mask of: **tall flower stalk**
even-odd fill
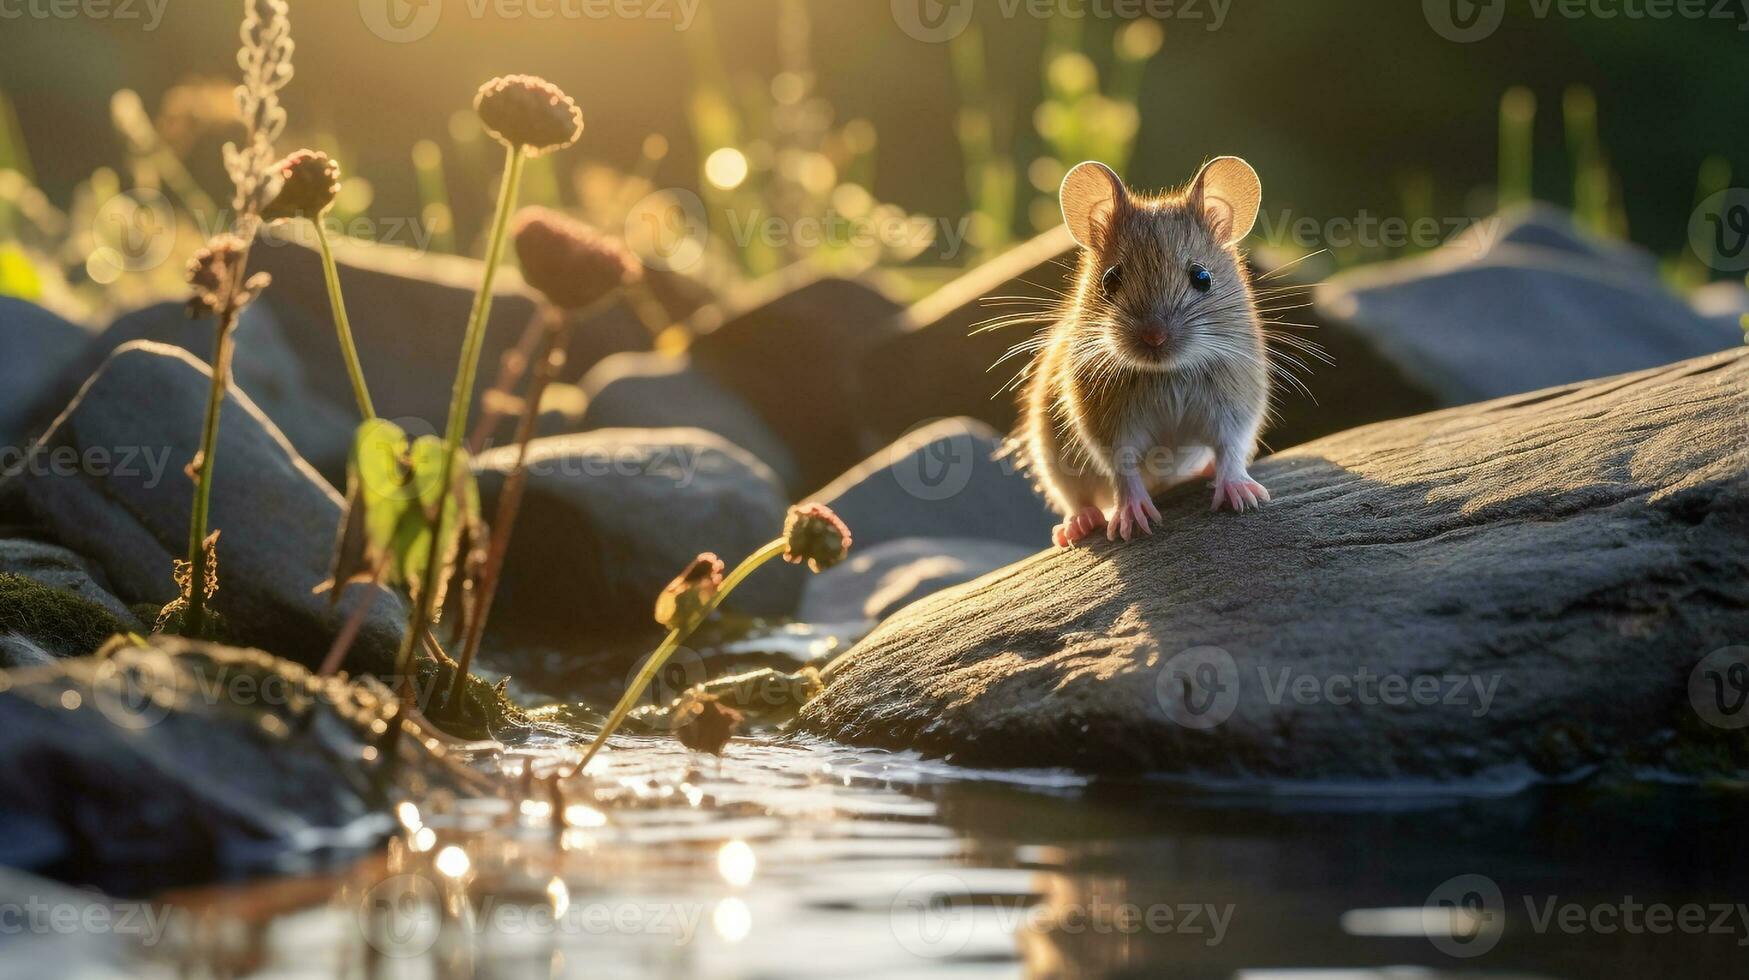
[[[561,214],[542,208],[530,208],[520,214],[513,239],[526,280],[544,295],[548,302],[539,315],[540,339],[515,436],[518,455],[501,492],[491,528],[491,541],[478,584],[476,606],[469,620],[460,662],[445,704],[449,710],[460,710],[460,695],[483,638],[527,482],[527,457],[537,428],[542,397],[563,359],[572,323],[586,319],[618,301],[625,285],[642,280],[642,266],[617,241],[600,235]]]
[[[263,211],[263,220],[274,222],[302,218],[311,222],[318,243],[326,287],[340,347],[361,417],[367,421],[375,418],[376,414],[364,377],[324,219],[339,193],[340,173],[338,165],[325,154],[307,149],[297,151],[274,166],[279,178],[279,193]]]
[[[582,135],[582,115],[573,101],[555,86],[534,76],[505,76],[481,86],[474,105],[487,129],[506,147],[505,164],[496,209],[490,231],[481,286],[475,298],[464,338],[444,438],[442,459],[447,469],[430,516],[434,531],[408,629],[397,659],[397,671],[406,684],[414,655],[424,641],[432,619],[437,599],[448,572],[445,546],[454,530],[448,527],[448,513],[456,481],[452,467],[466,466],[462,449],[485,331],[493,301],[493,286],[503,255],[510,221],[527,159],[571,145]]]
[[[268,190],[274,142],[284,129],[286,117],[277,94],[292,77],[293,44],[286,0],[245,0],[238,59],[244,78],[234,93],[246,136],[241,145],[227,144],[224,150],[225,167],[235,186],[234,207],[236,214],[231,235],[220,236],[197,254],[190,267],[191,313],[217,317],[211,381],[199,450],[188,468],[196,486],[188,533],[187,581],[195,584],[181,595],[181,633],[199,638],[211,633],[208,581],[216,592],[216,540],[208,533],[217,438],[232,356],[232,338],[240,313],[268,283],[266,275],[247,276],[248,259]]]
[[[668,660],[738,585],[764,564],[778,557],[795,564],[806,564],[816,573],[845,559],[852,542],[850,531],[827,506],[815,503],[795,506],[788,513],[783,535],[755,551],[725,577],[720,576],[720,565],[712,555],[702,555],[669,586],[657,604],[657,621],[671,630],[665,639],[647,659],[572,772],[582,772],[612,736]]]

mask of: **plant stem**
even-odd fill
[[[312,220],[319,246],[327,289],[341,349],[351,381],[362,418],[368,421],[376,416],[364,377],[343,297],[336,264],[322,216],[318,215]]]
[[[488,245],[480,289],[476,296],[464,340],[445,435],[445,458],[451,465],[461,446],[470,407],[485,330],[493,300],[492,288],[503,253],[507,231],[526,157],[519,147],[507,147],[504,173]],[[426,563],[425,578],[397,659],[397,673],[406,678],[415,651],[419,646],[431,621],[436,593],[444,575],[443,546],[446,530],[444,516],[455,484],[453,472],[446,472],[436,503],[431,551]]]
[[[251,228],[227,291],[224,305],[217,318],[218,324],[211,367],[212,377],[205,413],[200,447],[197,453],[196,490],[190,519],[188,548],[190,572],[190,586],[183,635],[204,640],[207,627],[205,584],[208,575],[205,545],[209,520],[217,437],[222,406],[229,378],[232,336],[241,311],[240,298],[247,276],[248,261],[253,243],[253,232]]]
[[[737,586],[762,565],[784,554],[788,543],[783,537],[767,544],[740,563],[725,579],[721,587],[694,618],[673,630],[649,658],[616,706],[605,724],[572,772],[582,772],[607,740],[617,729],[656,674],[679,647],[709,616]]]
[[[481,643],[526,485],[528,451],[539,420],[541,397],[556,371],[555,356],[569,332],[569,321],[562,312],[548,308],[542,314],[547,320],[544,343],[538,351],[515,437],[518,450],[516,461],[502,489],[492,525],[492,536],[485,565],[478,583],[478,604],[466,635],[459,665],[445,704],[450,710],[459,710],[461,694],[472,662]]]

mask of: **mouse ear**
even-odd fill
[[[1225,245],[1234,245],[1251,233],[1260,209],[1262,192],[1260,180],[1254,169],[1240,157],[1224,156],[1212,160],[1203,167],[1193,184],[1189,197],[1192,206],[1200,210],[1208,223]]]
[[[1079,164],[1068,172],[1061,186],[1060,197],[1064,219],[1075,242],[1085,248],[1095,249],[1099,247],[1105,230],[1126,192],[1120,179],[1110,168],[1101,163],[1090,161]]]

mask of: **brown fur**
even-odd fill
[[[1073,294],[1028,372],[1017,439],[1043,492],[1065,516],[1090,506],[1108,510],[1119,502],[1127,472],[1137,472],[1150,495],[1198,474],[1213,458],[1219,477],[1244,478],[1270,398],[1270,372],[1262,326],[1245,264],[1236,248],[1226,245],[1220,214],[1204,210],[1200,183],[1173,194],[1149,197],[1122,195],[1090,224],[1094,240],[1082,249]],[[1168,325],[1163,358],[1137,339],[1145,324],[1163,321]],[[1193,289],[1188,266],[1198,262],[1213,274],[1213,287],[1206,294]],[[1108,299],[1101,280],[1112,266],[1122,266],[1122,285]]]

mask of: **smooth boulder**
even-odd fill
[[[114,616],[125,621],[133,619],[133,614],[113,593],[102,572],[95,564],[68,549],[45,542],[27,539],[0,539],[0,573],[16,574],[57,590],[70,593],[85,601],[100,606]]]
[[[24,461],[11,469],[0,483],[0,496],[16,499],[47,536],[97,563],[124,602],[163,605],[178,595],[171,573],[174,561],[185,556],[194,485],[185,473],[199,444],[211,377],[208,367],[180,348],[141,342],[124,346],[108,359]],[[217,445],[209,528],[222,532],[218,545],[219,590],[213,604],[226,620],[231,642],[265,648],[306,665],[318,665],[364,586],[352,586],[338,607],[314,591],[327,577],[343,500],[295,451],[249,397],[232,386],[224,403]],[[351,669],[391,673],[406,613],[399,598],[383,593],[374,603],[347,663]]]
[[[1275,495],[1262,512],[1210,514],[1205,487],[1178,488],[1159,500],[1164,521],[1151,538],[1048,552],[912,606],[887,621],[831,668],[828,688],[800,717],[806,731],[853,743],[928,751],[971,764],[1166,773],[1221,782],[1423,780],[1499,784],[1582,775],[1604,766],[1661,768],[1704,775],[1749,755],[1744,728],[1709,700],[1706,671],[1728,679],[1749,635],[1749,350],[1738,349],[1647,371],[1359,428],[1265,458],[1252,471]]]
[[[863,419],[846,393],[854,390],[864,350],[887,331],[902,306],[869,283],[858,279],[781,274],[751,285],[743,295],[694,317],[691,325],[698,334],[691,347],[692,364],[745,401],[788,448],[798,463],[800,486],[819,486],[881,443],[869,441]]]
[[[258,303],[244,310],[232,338],[232,380],[274,423],[296,450],[332,483],[343,486],[345,461],[359,419],[349,394],[344,407],[314,393],[282,323],[266,304]],[[86,345],[39,399],[33,415],[43,424],[53,419],[111,354],[128,343],[147,341],[182,348],[210,366],[216,337],[215,320],[190,318],[184,303],[162,302],[125,313]]]
[[[830,505],[849,527],[859,549],[908,538],[981,538],[1037,549],[1050,544],[1050,530],[1058,521],[1014,457],[1002,455],[1002,437],[975,419],[943,419],[917,428],[853,468],[810,498]]]
[[[564,644],[605,633],[654,631],[652,612],[657,594],[700,552],[713,552],[732,565],[781,534],[787,504],[771,470],[744,450],[710,433],[695,429],[612,429],[541,439],[531,443],[526,491],[492,616],[492,635],[510,641]],[[800,579],[779,569],[761,571],[735,592],[728,605],[752,614],[781,615],[792,611],[799,595]],[[516,457],[516,446],[482,453],[475,465],[489,522]]]
[[[848,559],[808,580],[796,618],[809,623],[851,623],[883,620],[912,603],[947,588],[967,582],[1031,556],[1037,549],[1005,542],[963,538],[906,538],[855,550]]]
[[[30,411],[42,394],[75,359],[90,340],[90,335],[85,329],[27,301],[0,295],[0,449],[19,446],[29,435]]]
[[[1319,285],[1313,294],[1316,315],[1364,338],[1370,346],[1443,405],[1454,405],[1665,364],[1741,344],[1742,334],[1699,316],[1661,283],[1648,256],[1639,260],[1623,245],[1601,242],[1540,209],[1490,218],[1425,256],[1355,269]]]
[[[741,447],[773,469],[786,490],[799,493],[799,472],[794,458],[786,446],[745,402],[692,365],[688,356],[625,353],[606,358],[585,376],[581,386],[587,401],[581,425],[584,430],[623,428],[697,428],[716,434]]]

